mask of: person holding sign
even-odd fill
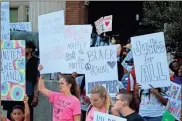
[[[150,87],[151,85],[151,89],[140,90],[141,89],[141,85],[137,84],[135,86],[135,91],[139,92],[139,89],[140,91],[140,96],[138,96],[139,99],[137,99],[141,101],[140,102],[139,114],[143,117],[144,121],[161,121],[163,116],[164,108],[164,106],[166,106],[168,101],[162,94],[162,89],[160,88],[153,88],[151,84]],[[136,95],[133,97],[137,98],[138,97]],[[138,94],[139,93],[135,93],[133,94]]]
[[[132,94],[126,91],[119,91],[121,92],[117,94],[115,101],[115,106],[114,104],[115,109],[116,109],[122,114],[121,116],[122,118],[126,118],[127,120],[128,121],[144,121],[142,117],[134,110],[132,109],[130,105],[133,103],[133,99]]]
[[[29,100],[28,96],[25,96],[24,99],[24,104],[25,108],[23,108],[23,107],[18,105],[14,106],[12,111],[11,116],[12,121],[30,121],[30,111],[28,102],[28,98]]]
[[[59,80],[59,84],[60,92],[54,92],[49,90],[45,88],[44,82],[43,75],[41,75],[40,78],[38,86],[39,91],[44,95],[49,98],[50,102],[53,103],[53,121],[80,121],[81,117],[81,109],[80,100],[79,102],[80,95],[79,88],[74,77],[70,75],[63,75]],[[40,65],[39,64],[38,70],[40,71],[44,68]]]
[[[86,121],[94,121],[94,111],[98,111],[99,112],[111,114],[117,116],[119,116],[119,114],[112,106],[112,101],[110,96],[106,89],[102,86],[94,86],[91,90],[90,98],[91,104],[88,109],[87,114]]]
[[[112,37],[111,42],[112,45],[116,45],[117,49],[117,58],[118,72],[118,80],[122,80],[121,79],[123,75],[121,64],[121,54],[122,48],[120,44],[118,44],[118,40],[115,39],[115,37]]]
[[[21,107],[23,106],[18,105],[14,106],[11,113],[11,121],[26,121],[30,121],[30,111],[28,103],[28,98],[29,100],[28,96],[25,96],[24,99],[24,104],[25,108]],[[10,121],[9,119],[5,117],[1,114],[0,113],[0,117],[1,121]]]

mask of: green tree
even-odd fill
[[[172,45],[170,44],[177,45],[179,46],[173,46],[173,51],[178,52],[180,51],[181,52],[177,54],[181,54],[182,50],[182,40],[181,42],[182,34],[182,2],[176,1],[170,1],[166,2],[162,1],[159,2],[155,1],[147,1],[143,3],[143,14],[144,16],[142,22],[145,25],[149,25],[155,27],[156,31],[164,31],[165,35],[166,44]],[[172,47],[171,45],[170,47]]]

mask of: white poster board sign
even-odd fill
[[[62,10],[63,11],[59,11],[42,15],[41,14],[38,18],[39,39],[40,57],[40,63],[43,67],[43,70],[40,72],[43,74],[49,73],[60,72],[60,68],[62,64],[63,64],[61,60],[64,58],[63,53],[64,45],[63,47],[65,41],[64,40],[64,23],[65,25],[64,18],[64,11]]]
[[[10,40],[10,24],[9,26],[10,22],[9,9],[10,9],[9,6],[9,2],[1,2],[1,40]]]
[[[96,30],[98,34],[99,35],[103,33],[104,31],[104,30],[103,26],[104,28],[103,23],[104,18],[102,17],[96,21],[95,24]]]
[[[31,22],[19,22],[15,23],[10,23],[10,30],[13,31],[13,30],[16,31],[21,31],[32,32],[32,26]]]
[[[85,48],[89,48],[90,46],[90,42],[92,30],[92,26],[90,25],[66,25],[65,28],[65,38],[64,36],[65,40],[63,40],[67,42],[67,43],[66,47],[67,46],[66,50],[75,50],[79,49],[80,50]]]
[[[103,24],[104,32],[107,32],[112,31],[112,15],[108,15],[110,16],[105,16],[103,20]]]
[[[131,38],[132,49],[133,59],[134,57],[134,62],[136,73],[136,77],[137,83],[141,84],[141,85],[143,89],[147,89],[151,88],[151,86],[155,88],[161,87],[165,87],[169,86],[170,82],[169,75],[168,63],[167,60],[166,51],[164,39],[164,33],[162,32],[158,32],[160,33],[157,33],[145,35],[134,37]]]
[[[132,53],[132,51],[130,51],[123,61],[122,64],[123,67],[128,71],[129,71],[127,67],[128,67],[128,64],[125,62],[128,61],[133,58]]]
[[[127,121],[127,119],[116,116],[108,114],[95,111],[94,112],[94,121]]]

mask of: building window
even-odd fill
[[[26,7],[26,21],[29,22],[29,7]]]
[[[18,8],[10,8],[10,23],[17,22],[18,22]]]

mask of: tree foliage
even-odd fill
[[[182,48],[181,36],[182,32],[182,2],[178,1],[170,1],[166,2],[162,1],[161,2],[153,1],[147,1],[143,3],[143,11],[144,11],[143,15],[144,15],[142,23],[145,25],[149,25],[155,27],[156,29],[156,31],[164,31],[165,33],[165,39],[167,44],[178,43],[179,46],[173,47],[177,50],[174,51],[179,51],[180,48]],[[181,46],[180,44],[181,42]]]

